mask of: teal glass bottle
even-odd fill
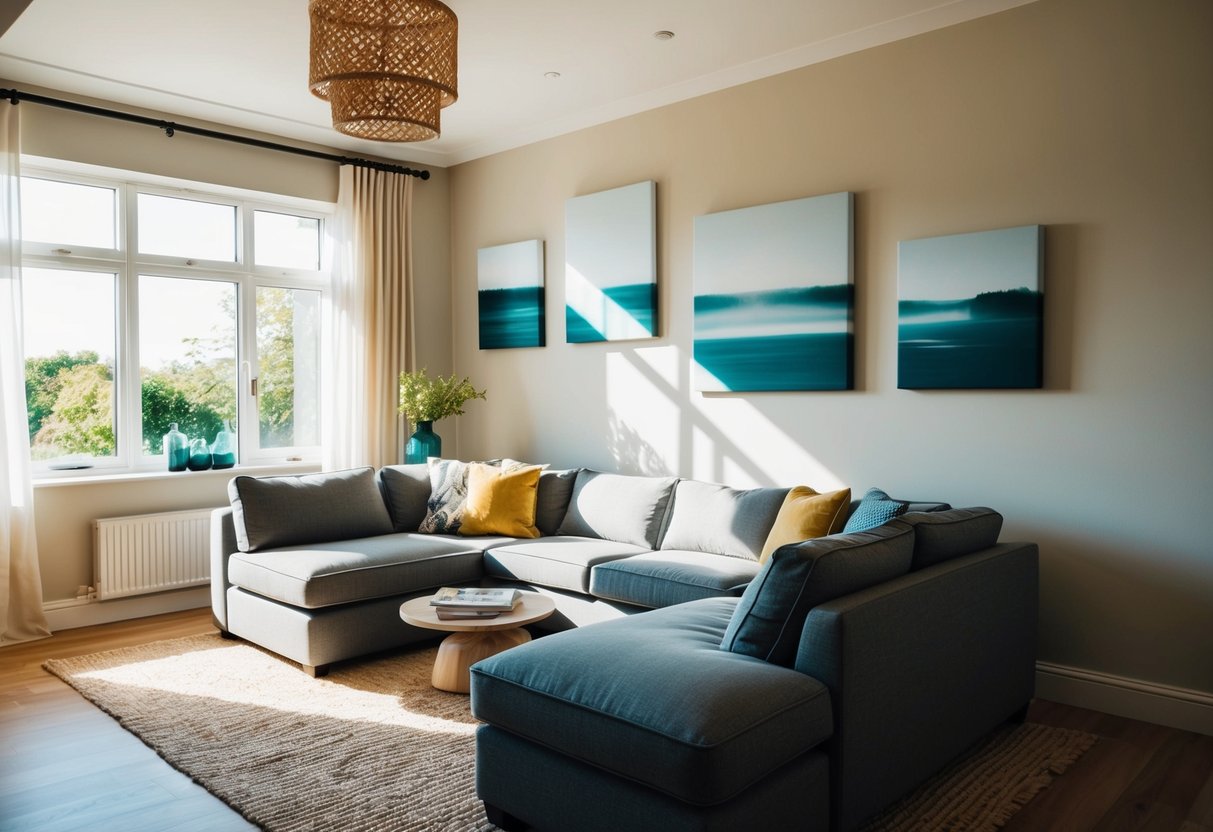
[[[200,438],[193,441],[190,445],[189,457],[187,465],[188,469],[192,471],[201,471],[210,469],[212,466],[212,455],[208,444],[205,439]]]
[[[169,471],[174,472],[186,470],[189,462],[190,450],[188,437],[178,430],[178,423],[171,423],[169,432],[163,437],[163,450],[166,457]]]
[[[231,428],[229,421],[218,433],[210,449],[212,456],[213,469],[226,469],[234,467],[236,463],[236,444],[234,435]]]
[[[433,421],[417,421],[416,429],[407,442],[405,450],[405,463],[425,463],[429,457],[441,457],[441,437],[432,431]]]

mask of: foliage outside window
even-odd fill
[[[223,428],[237,430],[240,462],[269,462],[290,457],[314,458],[319,453],[320,311],[327,280],[321,258],[324,216],[315,203],[260,204],[226,193],[187,192],[113,178],[28,168],[22,181],[23,275],[26,388],[32,458],[42,468],[91,467],[109,470],[166,467],[160,440],[174,422],[190,438],[213,442]]]

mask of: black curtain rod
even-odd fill
[[[187,125],[150,117],[103,108],[11,89],[0,89],[0,99],[7,99],[14,105],[25,101],[93,115],[156,127],[171,138],[176,132],[180,132],[262,148],[320,159],[340,164],[408,175],[426,180],[431,176],[429,170],[415,170],[407,167],[360,158],[348,157]]]

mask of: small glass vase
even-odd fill
[[[415,430],[408,440],[405,450],[405,464],[425,463],[429,457],[441,457],[441,437],[432,431],[433,421],[418,421],[415,426]]]
[[[190,450],[188,437],[178,430],[178,423],[172,423],[169,432],[163,438],[163,450],[166,457],[169,471],[174,472],[185,471],[189,462]]]
[[[225,469],[234,467],[236,460],[236,449],[234,435],[230,423],[225,423],[224,428],[220,430],[210,448],[215,469]]]
[[[192,471],[199,471],[208,470],[212,467],[213,459],[209,446],[205,439],[200,438],[193,441],[190,445],[189,456],[187,464],[188,469]]]

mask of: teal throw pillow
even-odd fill
[[[842,533],[858,532],[877,527],[906,513],[908,506],[908,502],[894,499],[882,490],[877,488],[871,488],[863,496],[859,504],[849,518]]]

